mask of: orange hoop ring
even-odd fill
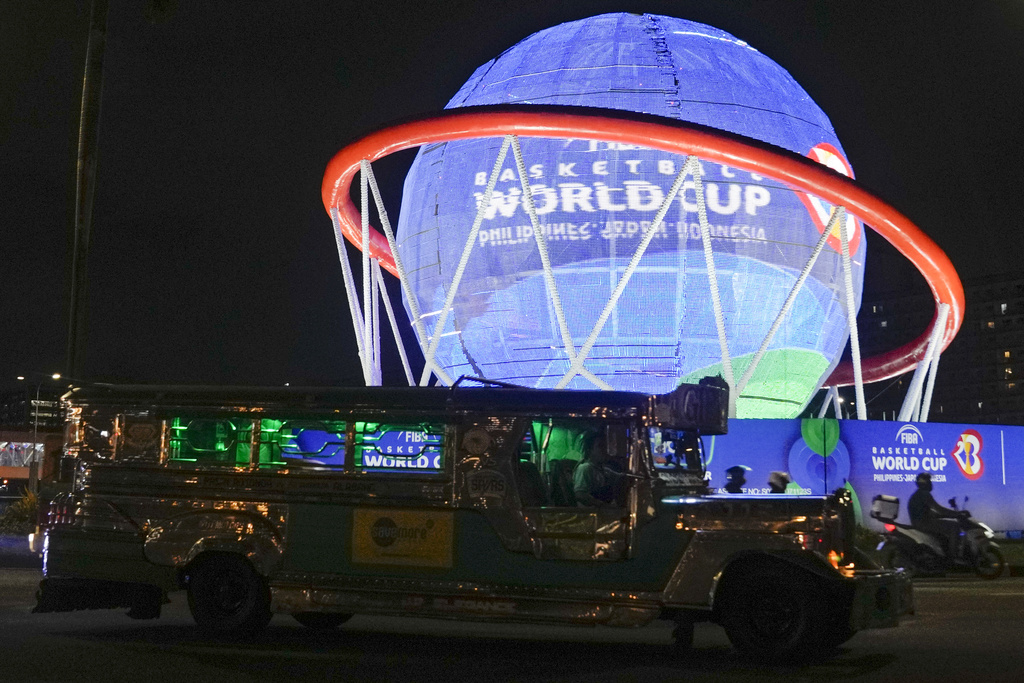
[[[873,382],[891,378],[913,369],[924,358],[941,303],[950,305],[942,341],[944,351],[962,325],[965,302],[963,286],[948,256],[919,228],[897,210],[858,185],[855,181],[807,158],[753,139],[687,123],[618,111],[582,108],[518,107],[465,107],[409,121],[367,135],[340,150],[327,165],[322,186],[322,200],[329,215],[337,208],[341,232],[356,248],[361,248],[361,214],[350,198],[350,187],[363,159],[372,162],[397,151],[428,144],[454,140],[515,135],[546,138],[583,138],[638,145],[661,151],[698,157],[768,176],[845,208],[889,242],[918,269],[930,287],[937,309],[927,329],[917,338],[899,348],[862,360],[863,382]],[[379,259],[380,265],[397,276],[395,263],[385,236],[371,227],[369,256]],[[852,363],[839,364],[824,384],[828,386],[845,386],[855,383]]]

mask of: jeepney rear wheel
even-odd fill
[[[188,599],[190,610],[198,626],[205,631],[221,635],[236,634],[251,634],[262,630],[271,619],[270,604],[270,593],[266,583],[249,561],[238,555],[227,553],[216,553],[199,559],[187,575]]]
[[[781,567],[775,570],[752,570],[732,577],[727,586],[720,612],[720,620],[731,642],[741,653],[752,658],[769,661],[786,661],[804,658],[827,648],[822,635],[826,626],[825,611],[821,593],[813,580],[801,577],[793,571]]]
[[[303,612],[294,614],[293,617],[302,625],[313,630],[320,631],[333,631],[351,619],[353,614],[341,613]]]

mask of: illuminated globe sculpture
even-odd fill
[[[852,173],[827,117],[784,69],[745,43],[716,28],[680,19],[654,15],[608,14],[556,26],[534,34],[479,68],[449,103],[447,109],[481,105],[564,105],[624,110],[698,124],[759,140],[810,158],[852,178]],[[570,334],[577,340],[587,338],[686,158],[640,146],[589,139],[522,139],[525,168]],[[554,387],[570,365],[547,285],[515,164],[510,155],[498,177],[433,360],[452,377],[468,374],[538,387]],[[722,371],[722,358],[699,219],[695,182],[686,180],[587,357],[586,368],[611,388],[657,394]],[[706,160],[701,165],[704,201],[726,333],[735,373],[742,374],[768,332],[828,222],[832,206],[772,179]],[[416,304],[405,301],[407,311],[427,322],[442,309],[503,139],[483,137],[422,146],[407,176],[397,231],[397,246]],[[845,229],[851,258],[856,307],[860,305],[865,247],[862,225],[851,216],[834,230],[737,402],[737,417],[788,417],[797,416],[839,361],[849,333],[838,229]],[[594,388],[592,380],[577,374],[568,388]]]

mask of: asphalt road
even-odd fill
[[[35,615],[29,612],[39,573],[36,569],[0,569],[0,631],[3,635],[0,681],[218,681],[285,680],[498,682],[503,681],[762,681],[766,680],[923,681],[1018,681],[1023,675],[1024,578],[1004,578],[989,583],[971,578],[918,581],[918,611],[898,628],[860,633],[829,660],[797,667],[765,666],[745,661],[732,651],[720,627],[698,624],[693,651],[679,654],[671,646],[671,629],[664,623],[637,629],[542,627],[356,616],[336,634],[316,635],[285,616],[276,616],[263,636],[251,641],[209,641],[194,629],[183,594],[175,594],[158,621],[132,621],[119,610]]]

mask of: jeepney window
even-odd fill
[[[343,468],[346,461],[346,439],[347,423],[343,421],[331,421],[287,420],[278,424],[273,445],[282,464],[289,466],[311,465],[338,468]],[[267,429],[266,423],[271,421],[265,419],[263,430]],[[261,465],[263,460],[261,450]]]
[[[173,463],[192,463],[204,465],[245,466],[249,465],[249,454],[250,450],[249,437],[251,433],[252,423],[249,418],[236,418],[222,419],[199,418],[193,419],[178,417],[171,420],[169,461]]]
[[[573,473],[584,457],[582,441],[585,434],[594,431],[600,431],[605,437],[610,456],[608,463],[610,468],[624,472],[629,471],[629,432],[626,425],[592,420],[550,420],[546,421],[534,421],[528,426],[519,448],[519,459],[520,493],[524,498],[533,499],[543,495],[544,504],[556,506],[576,506],[573,490]],[[535,467],[540,474],[541,487],[531,485],[532,471]]]
[[[443,448],[444,422],[404,423],[356,422],[354,426],[353,463],[355,468],[366,471],[385,472],[442,472],[444,467]]]
[[[652,426],[649,430],[650,446],[656,469],[676,471],[682,470],[689,471],[703,471],[703,460],[704,456],[702,442],[697,432],[665,429]]]

